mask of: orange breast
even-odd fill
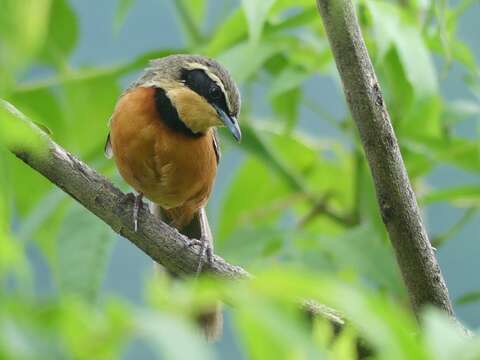
[[[115,161],[121,175],[136,191],[143,193],[146,197],[171,213],[173,222],[180,226],[188,223],[195,212],[206,203],[212,188],[216,173],[217,164],[215,152],[213,146],[213,133],[209,132],[202,137],[192,137],[172,130],[160,119],[154,103],[154,89],[140,87],[125,94],[118,102],[112,117],[110,138]]]

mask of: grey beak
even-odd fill
[[[238,143],[241,139],[241,131],[236,118],[232,116],[227,115],[223,110],[216,106],[215,107],[217,112],[219,116],[219,117],[232,134],[233,136],[236,140]]]

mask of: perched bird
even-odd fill
[[[240,109],[240,93],[228,71],[215,60],[200,56],[179,54],[153,60],[141,76],[119,98],[110,121],[110,130],[105,147],[107,157],[113,157],[121,176],[138,192],[133,210],[133,221],[136,230],[138,225],[138,211],[143,195],[153,203],[153,212],[192,240],[190,245],[201,245],[200,256],[197,270],[200,271],[205,257],[211,262],[213,251],[213,239],[206,215],[205,208],[214,183],[220,153],[216,127],[226,126],[238,142],[242,136],[237,120]],[[209,338],[215,337],[221,329],[221,313],[216,309],[212,313],[200,315],[199,320]]]

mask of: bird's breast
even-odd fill
[[[215,177],[217,164],[211,130],[201,137],[193,137],[176,131],[167,126],[160,117],[154,102],[155,89],[139,87],[123,95],[117,104],[111,122],[111,138],[112,148],[116,164],[122,177],[136,190],[143,193],[147,198],[166,209],[186,206],[196,210],[205,204],[211,191]]]

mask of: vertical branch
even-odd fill
[[[446,286],[423,224],[418,207],[383,98],[382,94],[361,33],[351,0],[316,0],[325,27],[343,85],[346,98],[351,112],[358,129],[363,147],[370,167],[376,190],[377,198],[382,217],[387,229],[415,313],[425,304],[433,304],[453,316],[453,312]]]

